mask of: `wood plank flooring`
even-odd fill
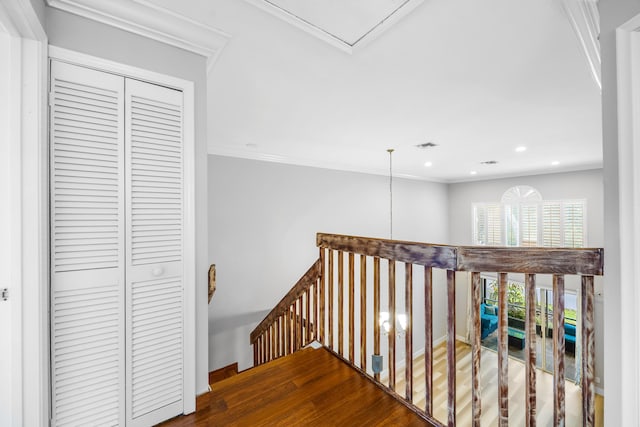
[[[425,425],[424,421],[325,349],[307,349],[239,374],[212,385],[212,392],[199,399],[197,413],[179,417],[162,424],[162,427],[213,426],[347,426],[373,425],[398,426]],[[493,426],[498,424],[497,383],[497,353],[484,348],[481,357],[482,415],[481,426]],[[471,425],[471,357],[470,346],[462,342],[456,342],[457,367],[456,378],[457,386],[457,426]],[[516,426],[524,425],[524,400],[525,388],[524,363],[515,359],[509,359],[509,424]],[[446,342],[434,348],[433,384],[434,388],[434,417],[442,422],[447,420]],[[553,379],[551,375],[537,370],[537,426],[551,426],[553,414]],[[566,426],[581,425],[581,389],[572,383],[566,381]],[[413,404],[424,409],[425,399],[423,357],[414,360]],[[596,395],[596,426],[603,426],[603,397]],[[400,370],[396,373],[398,394],[404,396],[404,372]]]
[[[304,349],[292,355],[249,370],[212,385],[212,392],[199,402],[201,407],[193,414],[176,418],[160,425],[165,427],[210,426],[421,426],[429,425],[421,418],[325,349]]]
[[[498,407],[497,352],[483,348],[481,355],[481,393],[482,409],[481,426],[498,426]],[[472,411],[471,404],[471,347],[464,342],[456,341],[456,417],[457,425],[466,426],[471,424]],[[516,426],[525,425],[525,367],[522,361],[510,357],[508,366],[509,384],[509,424]],[[433,405],[434,417],[441,422],[447,422],[447,413],[446,341],[434,348],[433,386],[434,390]],[[537,370],[537,392],[536,396],[537,414],[537,426],[553,426],[553,375]],[[581,405],[581,389],[572,382],[565,381],[566,426],[582,426]],[[424,357],[420,356],[414,360],[413,373],[413,403],[423,410],[425,406]],[[596,427],[603,425],[603,397],[596,394]],[[404,397],[405,390],[404,369],[396,372],[396,392]]]

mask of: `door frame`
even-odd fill
[[[640,272],[640,266],[637,262],[640,252],[640,149],[640,108],[640,14],[616,29],[618,144],[618,198],[619,210],[620,308],[620,313],[635,313],[640,303],[640,294],[635,283]],[[621,361],[620,371],[624,373],[620,378],[620,418],[631,425],[640,422],[640,407],[637,403],[640,399],[640,369],[637,365],[637,361],[640,356],[640,318],[631,315],[631,318],[620,320],[620,337],[636,337],[629,339],[621,339],[616,341],[621,359],[610,363]]]
[[[12,414],[14,425],[26,425],[43,426],[49,423],[49,372],[48,291],[49,287],[48,210],[48,162],[46,102],[47,92],[47,36],[31,2],[23,0],[4,0],[0,6],[0,20],[12,37],[12,48],[15,65],[10,84],[15,89],[10,95],[9,103],[16,109],[16,122],[12,128],[9,142],[14,153],[11,185],[15,195],[11,201],[12,227],[16,237],[11,243],[13,254],[12,262],[16,267],[11,285],[13,342],[12,346],[14,378]]]
[[[183,414],[195,412],[196,386],[196,310],[195,285],[196,281],[195,220],[195,122],[194,83],[189,81],[85,54],[51,45],[49,45],[49,58],[51,59],[147,82],[179,90],[183,92],[184,112],[184,157],[184,237],[183,261],[184,276],[184,311],[183,315],[184,329],[183,345],[184,357]]]

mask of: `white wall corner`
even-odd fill
[[[207,72],[210,70],[231,36],[223,31],[196,21],[182,15],[156,5],[146,0],[45,0],[49,6],[118,28],[207,57]]]

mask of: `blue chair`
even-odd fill
[[[480,307],[481,327],[481,339],[484,339],[490,334],[497,329],[498,325],[497,307],[483,303],[482,303]]]

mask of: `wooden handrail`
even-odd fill
[[[254,344],[259,337],[272,325],[277,318],[287,312],[292,305],[304,294],[306,293],[310,286],[315,284],[320,277],[321,271],[321,263],[318,259],[298,281],[294,286],[280,301],[271,311],[257,326],[251,333],[250,338],[250,343]]]
[[[351,236],[317,233],[317,247],[348,252],[448,270],[461,271],[496,272],[500,271],[514,273],[603,275],[603,248],[558,248],[524,247],[455,246]]]
[[[507,425],[509,414],[508,359],[507,288],[509,273],[524,274],[525,306],[524,348],[526,381],[525,418],[527,426],[534,426],[536,421],[536,338],[535,301],[536,275],[549,274],[553,276],[553,333],[554,381],[553,424],[565,424],[564,321],[564,275],[578,275],[582,277],[581,288],[582,355],[583,425],[592,426],[594,421],[594,277],[603,275],[603,250],[599,248],[568,248],[456,246],[319,233],[315,239],[320,251],[320,257],[251,334],[255,363],[259,364],[298,350],[314,339],[364,374],[369,376],[398,399],[418,411],[413,401],[413,334],[424,333],[425,407],[419,414],[436,425],[443,425],[434,417],[433,354],[434,289],[441,283],[434,283],[433,268],[446,271],[447,406],[446,425],[456,425],[456,271],[469,272],[471,277],[472,327],[470,331],[472,356],[471,383],[471,425],[479,426],[483,407],[492,402],[481,402],[480,366],[481,348],[481,273],[496,274],[498,287],[497,333],[498,341],[498,390],[497,403],[499,425]],[[404,341],[404,377],[396,378],[396,310],[404,310],[407,320]],[[424,271],[424,325],[414,325],[413,306],[415,265]],[[379,367],[367,366],[368,357],[373,356],[374,365],[381,360],[381,334],[388,334],[386,380],[381,378]],[[396,302],[396,266],[404,263],[404,292]],[[381,259],[386,263],[385,305],[381,304]],[[381,327],[380,309],[388,311],[389,321],[384,331]],[[396,394],[396,380],[405,382],[404,390]],[[373,309],[373,320],[367,320],[366,311]],[[359,355],[355,354],[356,340],[360,340]],[[373,270],[373,277],[367,275],[368,264]],[[361,311],[356,329],[356,310]],[[360,267],[356,269],[356,254]]]

